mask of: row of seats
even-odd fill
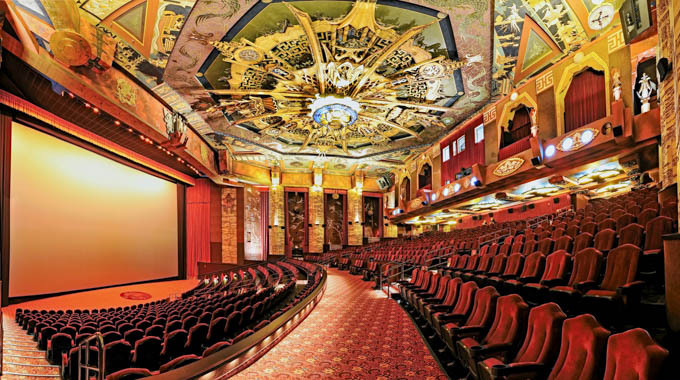
[[[237,341],[243,339],[278,317],[311,292],[321,279],[322,271],[320,267],[302,262],[291,263],[280,261],[268,265],[215,274],[199,283],[195,288],[185,293],[178,300],[163,300],[129,307],[94,310],[17,310],[15,319],[37,342],[38,348],[46,351],[46,357],[50,363],[62,366],[63,378],[77,379],[77,361],[81,343],[96,333],[101,333],[105,352],[105,375],[117,378],[115,372],[132,367],[140,372],[147,371],[158,372],[176,368],[228,347]],[[304,275],[308,279],[306,287],[296,294],[296,280]],[[98,365],[97,347],[91,346],[90,365]]]
[[[519,294],[500,295],[494,286],[479,287],[475,281],[463,282],[462,278],[453,278],[415,269],[412,280],[399,283],[400,295],[404,305],[424,328],[433,331],[432,338],[439,337],[445,344],[445,349],[452,355],[459,370],[464,370],[476,378],[487,379],[532,378],[565,379],[591,379],[598,378],[611,379],[652,379],[659,378],[663,362],[669,352],[657,344],[645,330],[637,328],[613,335],[598,323],[595,317],[589,314],[581,314],[569,319],[556,303],[549,302],[530,308]]]

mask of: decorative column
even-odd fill
[[[281,175],[279,167],[273,167],[271,171],[271,178],[272,184],[269,193],[269,239],[270,255],[285,255],[285,226],[284,191],[283,187],[280,183],[280,179]]]
[[[383,194],[383,224],[384,222],[383,231],[383,238],[394,238],[398,237],[398,230],[397,226],[391,223],[388,212],[386,210],[391,209],[389,210],[395,209],[396,205],[396,196],[395,192],[396,184],[390,192]]]
[[[221,189],[221,194],[222,248],[222,263],[237,264],[242,266],[244,258],[244,193],[243,188],[235,188],[225,187]]]
[[[324,204],[323,199],[324,195],[322,186],[323,182],[323,175],[322,168],[314,168],[314,185],[310,188],[309,197],[309,223],[312,227],[309,227],[309,253],[323,253],[324,235]]]
[[[363,218],[362,197],[363,181],[364,177],[362,172],[357,171],[352,178],[353,188],[348,191],[348,245],[362,245],[363,241],[363,225],[362,227]]]

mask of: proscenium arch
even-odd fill
[[[555,110],[557,125],[557,130],[558,136],[564,134],[564,116],[565,108],[564,99],[574,77],[589,68],[604,73],[605,79],[605,91],[606,97],[605,101],[606,107],[606,116],[610,116],[611,112],[611,106],[610,102],[611,96],[610,72],[607,63],[598,55],[594,52],[590,52],[577,62],[573,62],[566,66],[555,90]]]

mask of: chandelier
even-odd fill
[[[209,111],[222,111],[231,123],[298,146],[300,151],[310,148],[324,152],[335,149],[348,153],[348,148],[368,145],[384,145],[395,139],[412,136],[419,139],[422,128],[445,128],[438,115],[450,109],[437,103],[448,96],[443,94],[446,83],[461,66],[479,61],[479,57],[471,57],[466,61],[454,61],[442,56],[434,56],[417,42],[419,35],[438,20],[411,28],[404,32],[377,23],[375,17],[375,2],[359,0],[345,17],[339,20],[313,19],[309,15],[290,4],[284,3],[297,20],[299,25],[286,26],[284,31],[258,37],[254,40],[216,41],[211,42],[227,64],[228,88],[210,91],[219,97],[219,105]]]

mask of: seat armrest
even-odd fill
[[[533,283],[537,283],[540,281],[540,277],[534,276],[530,277],[518,278],[517,280],[523,283],[524,284]]]
[[[439,317],[439,321],[443,323],[445,323],[463,320],[466,316],[463,314],[446,314]]]
[[[497,355],[501,353],[505,353],[511,350],[514,346],[510,342],[505,344],[500,344],[484,346],[475,346],[471,347],[471,351],[472,357],[478,361],[488,357]]]
[[[482,326],[462,326],[456,331],[456,335],[459,337],[470,337],[477,336],[477,337],[483,334],[486,330],[486,328]]]
[[[436,303],[443,302],[443,299],[441,298],[427,297],[429,298],[424,298],[421,300],[425,303],[431,304]]]
[[[566,285],[566,280],[564,279],[549,279],[551,280],[540,281],[541,285],[546,285],[544,286],[550,287]]]
[[[578,290],[579,292],[584,293],[597,287],[597,285],[595,281],[589,280],[590,281],[585,281],[577,283],[574,285],[574,289]]]
[[[497,277],[499,277],[505,280],[517,278],[515,274],[502,274]]]
[[[433,305],[428,305],[428,306],[432,312],[437,312],[448,311],[452,309],[454,307],[452,306],[441,304],[435,304]]]
[[[617,294],[623,296],[641,297],[640,296],[645,283],[644,281],[633,281],[635,282],[628,283],[618,288],[617,289]]]
[[[495,365],[491,367],[492,375],[496,378],[502,378],[507,377],[511,375],[520,375],[524,374],[526,378],[533,378],[532,374],[543,373],[546,369],[546,365],[539,363],[515,363],[510,365]]]

